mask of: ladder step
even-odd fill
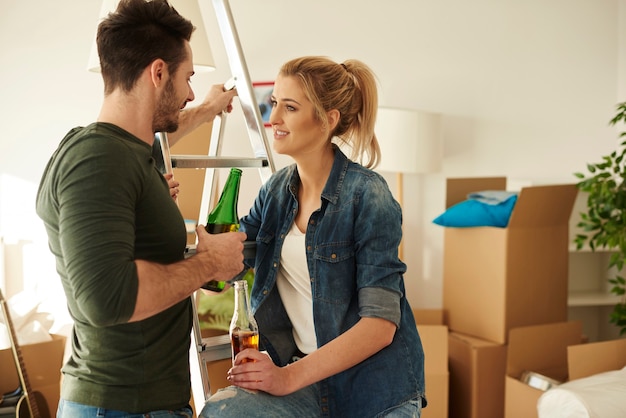
[[[268,167],[269,163],[267,157],[255,158],[227,157],[193,155],[171,155],[172,168],[227,168],[236,167],[241,168],[250,167],[257,168]]]
[[[202,347],[199,348],[199,354],[204,362],[208,362],[230,358],[231,358],[231,344],[229,334],[203,338],[202,339]]]
[[[255,258],[256,254],[256,241],[244,241],[244,247],[243,254],[245,259],[251,259]],[[185,254],[183,255],[187,258],[196,254],[196,244],[188,244],[185,249]]]

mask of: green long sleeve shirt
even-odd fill
[[[73,402],[136,413],[162,409],[178,409],[188,404],[190,396],[189,350],[192,321],[191,301],[187,299],[154,316],[139,322],[127,323],[135,308],[138,289],[138,278],[134,260],[141,259],[166,264],[183,259],[186,237],[184,222],[177,206],[170,196],[167,183],[155,166],[149,145],[115,125],[104,123],[95,123],[86,127],[76,128],[69,132],[51,158],[45,170],[39,188],[36,205],[38,214],[44,222],[49,240],[49,246],[56,258],[56,267],[65,291],[69,312],[74,320],[71,357],[63,367],[62,398]]]

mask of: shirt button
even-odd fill
[[[307,245],[307,251],[311,251],[312,249],[313,248],[309,245],[308,247]]]
[[[331,259],[336,259],[337,257],[337,255],[333,253],[331,256]]]
[[[275,268],[277,267],[277,263],[275,261],[273,264],[274,269]]]
[[[315,220],[311,219],[310,222],[311,225],[314,225],[315,224]]]

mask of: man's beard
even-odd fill
[[[170,77],[165,86],[164,91],[155,111],[153,123],[153,132],[175,132],[179,126],[179,116],[178,111],[180,110],[180,106],[176,101],[174,85]],[[173,112],[175,108],[177,112]]]

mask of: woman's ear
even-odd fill
[[[328,125],[329,132],[333,132],[339,122],[340,118],[340,112],[336,109],[331,109],[331,110],[327,112]]]

